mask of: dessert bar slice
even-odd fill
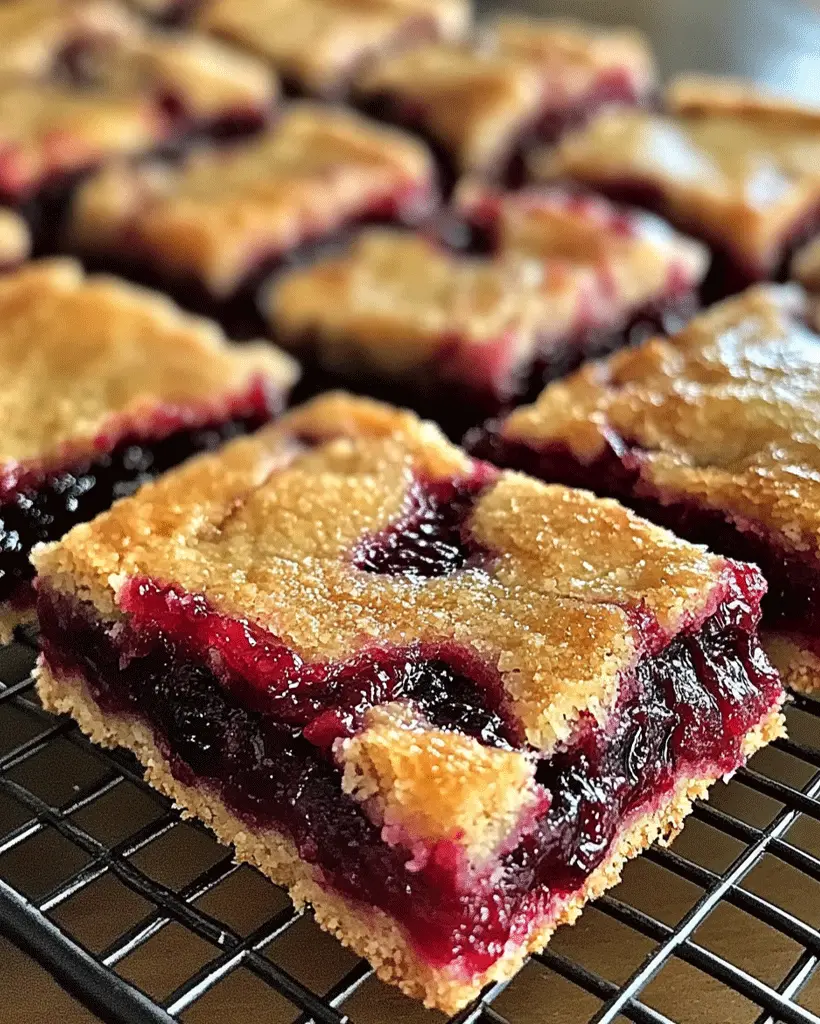
[[[39,78],[50,75],[59,65],[62,59],[80,49],[123,36],[131,29],[132,21],[122,6],[114,0],[5,0],[0,6],[0,74]]]
[[[816,230],[820,212],[820,108],[810,108],[768,96],[742,83],[697,77],[681,79],[669,89],[667,114],[626,109],[601,115],[584,128],[565,137],[556,148],[532,159],[535,176],[542,179],[571,178],[615,197],[646,206],[666,216],[681,228],[708,241],[716,251],[711,291],[721,295],[781,273],[791,249],[807,231]]]
[[[35,543],[58,538],[74,524],[89,519],[144,482],[195,452],[213,448],[223,440],[256,428],[280,410],[295,378],[295,363],[266,344],[232,348],[216,326],[184,314],[166,298],[107,277],[87,278],[72,260],[38,261],[0,278],[0,587],[0,635],[7,641],[13,625],[29,614],[32,604],[30,550]]]
[[[423,39],[459,39],[468,28],[471,20],[470,0],[202,0],[193,23],[201,28],[246,47],[271,61],[293,92],[328,97],[338,96],[346,91],[353,73],[374,56]]]
[[[641,102],[654,88],[654,67],[644,38],[632,32],[605,31],[571,23],[503,18],[472,43],[429,43],[375,60],[357,78],[355,91],[359,102],[370,112],[422,132],[436,148],[450,177],[471,171],[503,178],[515,175],[521,153],[532,140],[552,138],[570,124],[586,119],[603,104]]]
[[[470,251],[496,254],[505,258],[546,263],[555,268],[584,268],[595,272],[595,296],[587,315],[592,333],[579,355],[589,356],[653,329],[653,333],[676,331],[698,309],[698,292],[709,265],[708,250],[703,244],[681,235],[656,216],[609,202],[604,197],[580,190],[556,187],[528,187],[510,193],[467,179],[457,187],[451,206],[457,223],[466,228],[464,243]]]
[[[714,549],[761,566],[770,590],[764,602],[763,634],[767,649],[789,685],[803,690],[820,687],[820,430],[820,338],[800,322],[800,293],[785,286],[760,286],[709,310],[669,341],[654,339],[638,349],[623,351],[545,389],[535,405],[516,410],[502,423],[472,437],[471,448],[501,464],[523,469],[545,479],[588,488],[620,499],[688,539],[709,544]]]
[[[375,219],[417,220],[427,214],[435,202],[434,170],[428,153],[416,140],[371,122],[355,113],[305,102],[292,105],[273,128],[252,141],[224,150],[195,152],[182,164],[112,166],[89,180],[76,196],[70,220],[71,240],[86,254],[103,255],[133,272],[135,266],[148,270],[156,280],[172,287],[183,284],[202,293],[202,303],[226,299],[300,245],[329,237],[353,222]]]
[[[508,978],[560,923],[574,921],[585,902],[617,882],[624,861],[679,828],[695,797],[782,731],[782,689],[755,636],[763,583],[757,568],[712,555],[640,519],[618,504],[475,462],[409,413],[335,394],[299,409],[280,423],[176,470],[35,555],[43,649],[38,690],[48,709],[71,712],[94,740],[127,746],[143,762],[150,781],[290,892],[297,903],[312,902],[318,922],[372,962],[381,976],[432,1006],[451,1012],[475,996],[487,981]]]
[[[522,395],[537,394],[545,380],[570,369],[588,355],[618,346],[663,324],[674,329],[696,309],[695,294],[707,267],[704,247],[676,234],[656,218],[617,208],[599,198],[556,190],[504,194],[479,184],[465,183],[457,192],[453,212],[467,232],[469,254],[448,249],[434,239],[395,230],[371,229],[358,236],[347,250],[275,278],[265,301],[274,336],[323,373],[319,383],[346,381],[373,394],[407,404],[438,421],[454,436]]]

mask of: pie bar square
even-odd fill
[[[470,0],[203,0],[193,23],[199,28],[235,42],[270,60],[293,92],[335,98],[347,91],[352,75],[373,57],[419,40],[458,39],[468,30],[471,19]]]
[[[684,537],[760,566],[768,582],[762,629],[765,646],[788,684],[803,691],[820,687],[820,461],[820,339],[804,322],[803,294],[793,286],[758,286],[705,312],[669,341],[655,339],[638,348],[621,352],[546,388],[535,404],[515,410],[505,421],[473,436],[469,447],[500,464],[522,469],[544,479],[584,487],[618,499]]]
[[[408,405],[440,422],[453,437],[522,395],[537,394],[545,379],[567,370],[589,355],[625,343],[633,333],[652,331],[665,321],[676,326],[696,309],[695,295],[706,268],[705,247],[675,233],[656,218],[615,207],[604,199],[557,190],[504,193],[477,183],[465,183],[456,194],[453,213],[470,231],[472,253],[455,252],[429,236],[381,228],[362,231],[345,251],[276,276],[264,300],[274,338],[320,372],[320,383],[347,381],[358,388]]]
[[[151,95],[175,126],[178,133],[195,131],[219,136],[243,134],[261,127],[269,120],[278,99],[278,79],[265,62],[232,46],[204,35],[179,31],[151,31],[134,20],[130,32],[105,44],[89,47],[76,54],[70,64],[70,73],[83,87],[93,86],[107,94],[132,96]]]
[[[388,219],[411,222],[426,216],[436,203],[434,168],[429,154],[418,141],[345,110],[304,102],[291,105],[272,129],[248,142],[228,149],[196,151],[183,163],[110,166],[88,180],[76,195],[69,219],[71,242],[83,252],[149,268],[163,284],[190,283],[216,302],[233,296],[266,267],[281,260],[301,245],[326,239],[356,221]]]
[[[87,520],[152,477],[198,451],[210,449],[226,439],[258,427],[279,412],[297,373],[294,362],[265,342],[233,348],[215,325],[183,313],[165,297],[107,277],[85,277],[78,264],[65,259],[35,262],[0,278],[0,624],[0,636],[8,641],[13,625],[31,615],[33,600],[29,554],[35,543],[56,539],[76,523]]]
[[[114,0],[5,0],[0,5],[0,74],[37,78],[49,76],[64,57],[78,49],[107,40],[119,38],[130,30],[133,21],[123,7]]]
[[[758,570],[688,544],[610,501],[475,462],[410,413],[337,394],[316,399],[273,427],[185,465],[35,554],[42,644],[38,691],[47,709],[71,712],[94,740],[128,747],[144,763],[150,781],[290,892],[296,903],[312,902],[316,918],[405,992],[452,1013],[492,980],[508,978],[560,923],[575,920],[585,902],[616,883],[625,860],[678,829],[694,798],[781,732],[783,691],[754,633],[764,584]]]
[[[355,82],[355,95],[369,112],[421,131],[438,150],[452,178],[464,173],[480,173],[502,178],[514,174],[519,155],[533,140],[553,138],[571,124],[585,119],[604,104],[642,102],[655,88],[654,64],[644,38],[633,32],[596,29],[574,23],[507,18],[484,30],[479,39],[464,43],[432,42],[386,56],[367,65]]]
[[[584,128],[563,138],[556,148],[534,157],[532,163],[536,179],[574,179],[615,197],[649,207],[712,245],[716,253],[713,288],[722,295],[780,274],[796,242],[820,223],[820,110],[770,96],[741,82],[694,77],[680,79],[669,88],[666,113],[622,109],[601,115]]]

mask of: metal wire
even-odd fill
[[[0,793],[28,814],[27,821],[0,835],[0,932],[29,953],[89,1009],[115,1024],[165,1024],[176,1019],[239,969],[250,973],[301,1011],[300,1024],[341,1024],[348,1019],[346,1004],[373,973],[365,962],[358,961],[325,992],[315,992],[277,961],[272,949],[302,918],[289,904],[243,936],[228,923],[202,909],[201,901],[239,871],[228,852],[176,891],[139,867],[137,855],[177,826],[179,817],[166,802],[156,817],[117,843],[105,843],[79,822],[77,814],[119,794],[125,782],[152,793],[131,756],[99,749],[87,742],[70,720],[53,718],[38,705],[30,675],[18,681],[0,682],[0,736],[4,715],[12,708],[38,724],[36,731],[0,755]],[[777,741],[774,749],[801,767],[806,781],[798,786],[763,772],[754,764],[738,774],[740,784],[775,803],[778,809],[766,826],[750,824],[715,806],[698,804],[693,817],[741,847],[723,872],[702,866],[672,849],[652,848],[643,858],[700,889],[700,896],[674,926],[627,902],[617,890],[596,902],[597,911],[655,944],[653,950],[620,985],[551,946],[533,958],[535,965],[565,979],[600,1002],[590,1022],[605,1024],[624,1018],[642,1024],[674,1024],[670,1018],[647,1002],[647,985],[673,960],[684,961],[759,1008],[757,1024],[820,1024],[820,1019],[799,1003],[820,962],[820,928],[742,885],[764,857],[774,857],[801,874],[807,888],[820,881],[820,859],[791,842],[791,830],[799,819],[820,819],[820,703],[801,696],[795,699],[788,714],[799,714],[810,726],[799,730],[804,739]],[[798,945],[800,951],[779,985],[767,984],[696,940],[697,930],[720,905],[731,905]],[[213,948],[214,954],[159,1003],[120,976],[114,968],[174,923]],[[145,900],[150,910],[95,955],[53,918],[54,912],[107,876]],[[85,856],[86,862],[35,901],[2,879],[2,858],[46,832],[55,833]],[[99,779],[76,788],[71,801],[56,807],[19,780],[20,769],[57,742],[68,742],[93,755],[103,766]],[[499,983],[452,1020],[451,1024],[516,1024],[497,1003],[506,986]],[[816,729],[817,745],[804,741]],[[551,1008],[544,1006],[544,1021],[550,1019]]]

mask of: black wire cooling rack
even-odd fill
[[[297,914],[282,892],[249,867],[238,867],[202,826],[182,822],[169,803],[148,788],[131,756],[104,751],[87,742],[70,720],[54,718],[39,707],[30,674],[35,648],[29,641],[0,652],[0,933],[27,952],[79,1001],[106,1022],[142,1024],[176,1021],[285,1022],[441,1022],[444,1017],[423,1010],[379,983],[368,966],[319,931],[308,914]],[[790,738],[761,753],[707,804],[700,804],[672,849],[654,848],[628,866],[623,883],[588,909],[574,928],[564,929],[508,986],[495,986],[451,1024],[517,1024],[632,1021],[646,1024],[820,1022],[820,896],[820,704],[798,696],[788,708]]]

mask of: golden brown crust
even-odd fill
[[[88,249],[105,251],[127,246],[171,275],[197,278],[217,296],[230,295],[262,258],[337,229],[350,220],[371,214],[402,212],[401,205],[431,201],[433,170],[431,157],[419,142],[397,131],[380,126],[350,111],[308,103],[293,104],[273,128],[246,144],[228,151],[195,153],[181,166],[111,166],[89,181],[78,193],[71,215],[72,240]]]
[[[820,349],[817,338],[797,323],[792,314],[800,309],[801,294],[792,290],[758,287],[708,310],[670,341],[656,339],[597,364],[589,364],[570,378],[547,387],[534,405],[514,411],[503,426],[504,437],[536,447],[552,443],[566,445],[581,461],[593,461],[619,435],[641,450],[641,480],[661,493],[688,497],[703,507],[719,509],[740,521],[751,520],[771,530],[787,548],[817,553],[820,530]]]
[[[320,885],[312,868],[300,859],[291,842],[277,832],[253,832],[214,795],[177,782],[147,728],[134,722],[101,713],[79,678],[57,680],[42,663],[38,668],[38,692],[47,710],[72,714],[84,732],[99,744],[124,746],[135,754],[146,769],[147,781],[181,807],[183,816],[193,815],[206,823],[223,843],[234,846],[237,860],[252,863],[276,883],[285,886],[296,906],[312,903],[318,924],[373,964],[380,978],[399,987],[405,994],[452,1014],[477,995],[486,983],[511,978],[529,954],[544,948],[557,926],[574,923],[585,904],[618,883],[625,863],[656,842],[669,843],[680,830],[694,800],[705,797],[713,778],[687,780],[658,807],[629,825],[604,863],[591,874],[581,891],[556,908],[551,919],[535,924],[526,940],[508,950],[485,974],[464,978],[430,966],[417,957],[401,928],[381,911],[354,904]],[[784,719],[776,710],[745,738],[746,756],[784,733]]]
[[[14,632],[18,627],[33,626],[38,622],[34,607],[27,608],[23,607],[14,607],[7,603],[0,603],[0,646],[10,644],[14,638]]]
[[[132,30],[134,23],[120,4],[111,0],[5,0],[0,6],[0,73],[39,77],[49,73],[56,58],[63,52],[76,45],[97,43],[122,37]]]
[[[226,447],[220,455],[197,459],[158,480],[89,523],[74,528],[60,543],[35,549],[34,563],[50,585],[93,602],[103,616],[115,615],[120,587],[131,576],[173,581],[191,593],[204,593],[221,613],[261,624],[309,660],[342,659],[375,642],[401,646],[411,642],[456,642],[496,668],[530,743],[544,750],[569,734],[582,709],[602,719],[616,698],[620,673],[637,655],[631,615],[640,607],[652,613],[670,635],[713,611],[726,588],[725,561],[648,523],[614,502],[597,499],[587,492],[551,487],[518,474],[504,473],[479,497],[468,524],[477,542],[494,554],[487,566],[424,579],[355,570],[348,558],[362,537],[385,528],[403,511],[412,477],[447,478],[469,473],[472,463],[431,424],[369,400],[334,394],[314,400],[253,437]],[[292,439],[307,435],[317,444],[301,452]]]
[[[281,73],[310,93],[320,94],[335,93],[355,68],[367,58],[400,45],[404,37],[409,39],[421,37],[458,39],[469,27],[471,12],[468,0],[310,0],[207,0],[195,20],[200,28],[238,43],[269,59]]]
[[[599,30],[571,22],[504,17],[482,32],[477,43],[428,43],[373,61],[356,80],[356,90],[363,96],[388,95],[421,111],[425,126],[450,152],[462,172],[482,172],[493,168],[537,117],[551,109],[570,109],[593,97],[596,84],[614,70],[630,78],[636,98],[646,93],[654,80],[651,56],[637,34]]]
[[[364,716],[363,727],[355,736],[338,742],[333,751],[343,773],[342,790],[364,806],[371,819],[382,828],[387,842],[406,846],[415,853],[415,844],[433,844],[446,839],[464,849],[474,869],[482,867],[517,839],[528,812],[532,816],[541,799],[540,787],[535,784],[535,761],[519,751],[487,747],[471,736],[434,728],[401,705],[385,705],[372,708]]]
[[[792,261],[790,268],[790,276],[812,292],[820,292],[820,235],[799,249]]]
[[[136,423],[158,405],[204,405],[218,409],[221,401],[242,394],[259,376],[285,392],[296,378],[294,362],[265,342],[233,348],[216,324],[186,314],[164,296],[105,276],[85,277],[79,264],[67,259],[38,261],[0,278],[0,462],[47,461],[68,446],[74,451],[89,447],[113,420]]]
[[[27,223],[21,215],[12,210],[0,208],[0,270],[8,269],[22,262],[29,256],[31,247],[31,234]]]
[[[109,93],[124,95],[151,93],[172,97],[194,122],[206,124],[225,118],[251,113],[263,116],[273,107],[278,95],[278,83],[274,74],[263,61],[214,39],[190,33],[154,32],[136,29],[112,45],[94,53],[85,71],[94,84]]]
[[[583,128],[561,140],[556,148],[532,158],[535,177],[552,180],[569,177],[602,187],[636,183],[658,190],[671,217],[730,248],[754,270],[773,271],[781,255],[782,240],[801,217],[812,212],[820,200],[820,111],[772,98],[745,85],[686,79],[672,86],[670,93],[671,113],[625,110],[604,113]]]
[[[770,631],[761,631],[761,640],[771,662],[780,674],[783,685],[792,690],[815,696],[820,690],[820,656],[801,644],[798,639],[789,635]]]

